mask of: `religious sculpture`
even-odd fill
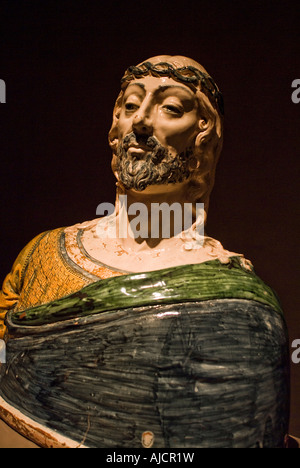
[[[205,224],[216,167],[222,146],[224,110],[222,96],[213,79],[199,63],[183,56],[157,56],[127,69],[121,81],[121,91],[115,103],[109,141],[112,151],[112,168],[117,180],[115,209],[107,216],[73,226],[44,232],[31,241],[20,254],[4,282],[0,298],[0,336],[6,344],[6,362],[0,367],[0,416],[24,435],[45,447],[283,447],[288,430],[289,396],[288,338],[283,314],[275,293],[255,273],[252,264],[241,255],[224,249],[220,242],[205,235]]]

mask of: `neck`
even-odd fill
[[[134,250],[140,250],[158,248],[163,248],[174,243],[183,231],[189,230],[195,222],[197,215],[196,205],[188,198],[187,182],[177,184],[161,185],[147,187],[144,191],[140,192],[133,190],[128,190],[122,191],[118,188],[116,200],[116,208],[118,231],[120,234],[120,240],[124,248],[130,248]]]
[[[164,202],[169,204],[178,202],[179,203],[186,203],[190,202],[187,195],[188,191],[187,189],[188,185],[187,181],[182,183],[172,184],[158,185],[148,186],[145,190],[141,191],[131,190],[125,190],[124,194],[125,193],[128,199],[128,203],[132,204],[137,202],[146,204],[147,206],[153,203],[162,203]]]

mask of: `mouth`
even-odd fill
[[[138,144],[130,144],[127,150],[127,154],[132,155],[139,155],[141,156],[152,150],[146,145]]]
[[[137,149],[139,150],[140,149],[144,151],[151,151],[156,144],[156,141],[154,146],[153,138],[146,135],[139,135],[132,132],[125,137],[123,141],[123,146],[125,150],[126,151],[131,148]]]
[[[147,145],[147,138],[139,137],[134,138],[130,139],[126,146],[126,151],[129,156],[135,158],[140,159],[146,156],[146,154],[152,151],[151,147]]]
[[[144,135],[140,135],[133,132],[125,136],[122,142],[122,150],[124,151],[124,155],[137,160],[145,159],[151,156],[151,162],[154,164],[159,164],[168,154],[167,149],[160,144],[156,137],[152,136]],[[120,156],[122,159],[122,152],[120,152]]]

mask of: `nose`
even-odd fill
[[[140,134],[151,135],[153,131],[153,116],[151,110],[152,110],[150,105],[148,105],[145,101],[139,108],[134,115],[132,123],[133,131]]]

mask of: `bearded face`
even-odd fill
[[[174,184],[186,181],[190,175],[190,160],[193,156],[196,136],[199,132],[199,110],[196,92],[168,77],[159,78],[151,76],[147,76],[140,79],[132,81],[127,87],[122,98],[117,124],[117,147],[115,165],[116,175],[125,188],[142,191],[150,185],[161,185]]]
[[[131,132],[123,138],[119,144],[117,155],[117,169],[118,177],[126,189],[133,189],[139,191],[143,191],[147,187],[151,185],[156,185],[171,184],[183,182],[188,179],[190,174],[189,163],[191,157],[193,153],[192,149],[187,149],[179,154],[172,152],[162,145],[159,142],[154,136],[149,136],[139,135],[134,132]],[[142,151],[134,151],[134,149],[142,149]]]
[[[156,56],[135,67],[129,67],[121,81],[122,87],[114,108],[113,120],[109,135],[109,143],[113,152],[112,169],[117,179],[121,181],[127,189],[143,190],[149,185],[161,184],[165,185],[187,180],[187,189],[192,199],[204,202],[207,211],[210,193],[214,182],[215,169],[222,147],[223,115],[223,103],[221,94],[213,80],[202,66],[189,58],[178,56]],[[129,146],[130,139],[135,148]]]

